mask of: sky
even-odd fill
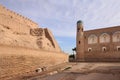
[[[50,29],[55,37],[62,50],[63,51],[67,53],[72,54],[72,47],[73,49],[76,45],[76,22],[79,20],[83,20],[84,30],[88,30],[102,28],[115,26],[120,25],[120,0],[0,0],[0,4],[1,4],[9,9],[10,9],[29,18],[35,22],[39,24],[39,26],[44,28],[46,27]]]

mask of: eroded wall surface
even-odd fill
[[[56,51],[60,52],[61,50],[55,39],[49,29],[46,28],[46,29],[39,27],[38,24],[27,18],[10,10],[6,8],[1,5],[0,6],[0,44],[15,46],[27,47],[28,48],[42,49],[52,51]]]
[[[22,76],[26,76],[23,74],[32,73],[30,72],[35,72],[35,71],[37,68],[41,68],[46,67],[46,69],[50,69],[48,68],[59,64],[68,62],[68,58],[67,54],[64,54],[60,52],[56,52],[43,50],[38,50],[26,48],[17,47],[7,46],[0,46],[0,80],[6,80],[13,77]],[[15,79],[10,79],[13,80]]]
[[[45,29],[38,26],[38,24],[27,18],[10,10],[7,9],[1,5],[0,6],[0,79],[3,80],[5,80],[2,78],[7,78],[7,76],[21,75],[22,74],[29,71],[34,70],[37,68],[45,66],[47,67],[63,63],[68,62],[68,55],[63,53],[60,48],[57,42],[49,29],[45,28]]]

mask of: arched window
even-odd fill
[[[79,33],[80,28],[78,28],[77,30]]]
[[[106,47],[102,47],[102,52],[104,52],[108,49]]]
[[[117,46],[117,51],[120,51],[120,46]]]
[[[104,33],[100,35],[100,43],[106,43],[110,42],[110,35],[106,33]]]
[[[88,52],[91,52],[92,50],[92,48],[88,48]]]
[[[118,31],[114,33],[112,37],[113,38],[113,42],[120,42],[120,31]]]
[[[88,44],[94,44],[98,42],[98,39],[96,35],[93,34],[89,36],[88,39]]]

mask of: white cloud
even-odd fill
[[[21,0],[0,0],[0,4],[2,4],[8,8],[12,10],[30,18],[34,21],[38,23],[40,26],[49,28],[53,33],[57,39],[63,50],[67,52],[72,53],[71,50],[75,45],[76,28],[76,24],[77,20],[83,20],[84,25],[86,30],[99,28],[112,26],[116,25],[120,25],[120,9],[119,4],[120,6],[120,0],[59,0]]]
[[[57,36],[64,36],[75,37],[76,32],[75,31],[76,25],[76,21],[80,19],[83,20],[84,24],[86,30],[91,29],[103,27],[107,27],[116,25],[120,25],[120,9],[119,4],[120,6],[120,1],[118,0],[59,0],[61,1],[57,0],[15,0],[17,1],[11,0],[1,0],[0,3],[1,3],[7,7],[16,11],[28,17],[37,22],[41,25],[47,27],[52,30],[53,33]]]

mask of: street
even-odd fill
[[[38,76],[32,79],[29,80],[120,80],[120,63],[103,63],[97,62],[99,63],[71,63],[72,67],[69,69],[62,71],[62,72],[51,75],[46,76],[44,77],[40,77]]]

